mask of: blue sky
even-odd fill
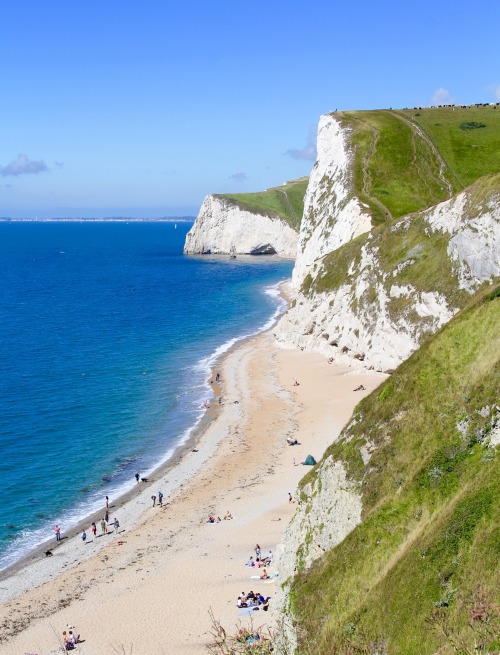
[[[20,0],[0,3],[0,80],[0,217],[157,216],[196,214],[205,194],[260,190],[309,173],[313,163],[313,138],[319,115],[335,109],[359,109],[429,105],[435,100],[462,103],[500,101],[500,61],[499,50],[500,2],[496,1],[424,0],[415,3],[359,1],[351,4],[325,0],[296,3],[275,0],[188,2],[107,0],[103,2]]]

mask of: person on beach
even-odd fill
[[[71,650],[75,648],[74,643],[71,642],[69,636],[66,631],[63,631],[62,635],[64,647],[65,650]]]
[[[233,519],[233,517],[229,510],[225,513],[224,520],[228,520]]]
[[[156,501],[156,495],[152,495],[151,497],[153,505],[153,507],[155,507]]]
[[[160,490],[158,493],[158,503],[161,508],[162,506],[163,498],[163,494]]]
[[[86,542],[86,538],[87,536],[85,530],[83,530],[81,537],[84,544]]]
[[[102,535],[107,534],[107,526],[106,522],[104,518],[102,518],[100,522],[101,528],[101,533]]]
[[[247,567],[253,567],[254,563],[253,556],[250,556],[248,561],[247,563]]]
[[[216,378],[216,382],[219,382],[220,378],[220,375],[217,371]]]
[[[109,512],[107,508],[105,512],[105,517],[104,517],[107,524],[109,521]]]
[[[266,568],[264,568],[262,574],[260,575],[260,579],[269,579],[269,576],[267,572]]]
[[[293,386],[299,386],[300,384],[296,378],[294,378]]]
[[[106,494],[105,498],[106,504],[106,510],[110,509],[109,508],[109,498]]]
[[[92,522],[91,530],[95,539],[96,535],[97,527],[95,522]]]
[[[60,528],[57,524],[55,527],[56,542],[61,540]]]
[[[260,558],[261,551],[260,547],[261,546],[257,543],[255,547],[255,552],[256,558]]]
[[[289,491],[288,493],[289,499],[289,503],[293,503],[293,498],[291,493]]]
[[[139,473],[137,472],[136,471],[135,478],[137,483],[139,483],[140,477]]]
[[[115,531],[119,531],[118,530],[120,526],[118,519],[115,516],[114,523],[114,527]]]

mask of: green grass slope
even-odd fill
[[[354,192],[369,208],[375,223],[389,221],[437,204],[471,184],[482,176],[500,171],[500,111],[487,107],[467,110],[442,108],[405,111],[382,110],[338,112],[334,114],[349,131],[354,148],[353,167]]]
[[[416,110],[406,110],[399,113],[423,128],[443,157],[452,172],[456,182],[463,188],[467,187],[480,177],[493,173],[500,172],[500,107],[489,107],[451,108],[441,108]]]
[[[299,634],[298,653],[324,655],[335,653],[387,653],[391,655],[432,654],[445,642],[444,652],[474,653],[474,632],[486,631],[485,603],[473,595],[479,584],[486,594],[500,590],[500,500],[499,449],[487,445],[493,429],[499,423],[498,390],[500,386],[500,285],[483,292],[396,371],[391,378],[358,405],[350,423],[326,453],[344,462],[351,478],[358,483],[363,503],[363,521],[342,543],[319,559],[309,570],[298,574],[292,583],[290,599]],[[300,484],[312,484],[312,493],[322,481],[316,466]],[[454,650],[442,636],[444,630],[457,642],[462,638],[471,650]],[[364,463],[359,448],[368,447],[373,454],[368,463]],[[500,648],[500,634],[490,638],[490,649]],[[480,616],[471,614],[472,606]],[[307,496],[303,500],[307,512]]]
[[[304,207],[304,198],[306,191],[309,178],[305,177],[289,182],[282,186],[274,187],[262,192],[233,194],[221,194],[217,196],[228,200],[236,204],[243,209],[260,214],[271,216],[277,216],[283,219],[294,229],[299,231]]]

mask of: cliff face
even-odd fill
[[[330,115],[321,116],[318,128],[317,145],[318,157],[309,179],[305,200],[296,260],[292,281],[296,288],[300,285],[315,261],[361,234],[369,231],[371,227],[371,217],[354,193],[353,172],[352,168],[353,148],[350,142],[350,130],[341,126],[340,122]]]
[[[422,131],[414,131],[406,119],[401,129],[413,130],[411,142],[415,161],[423,153],[419,166],[430,171],[426,182],[435,195],[446,194],[452,196],[440,202],[424,199],[414,212],[395,214],[394,177],[385,185],[379,182],[378,191],[393,195],[390,212],[375,195],[375,172],[369,161],[383,137],[376,133],[370,142],[366,125],[363,144],[353,131],[354,119],[346,122],[336,115],[321,118],[318,134],[318,159],[309,180],[293,277],[296,299],[274,329],[277,340],[286,345],[319,352],[340,362],[385,371],[398,369],[382,391],[372,394],[370,403],[378,410],[396,388],[404,399],[385,411],[384,423],[358,408],[337,444],[332,445],[314,471],[305,478],[298,489],[299,506],[276,553],[281,584],[276,596],[275,610],[284,620],[285,638],[291,652],[315,641],[307,629],[319,631],[330,612],[332,626],[354,625],[336,620],[365,579],[356,579],[357,568],[369,568],[372,552],[356,561],[360,542],[372,549],[384,539],[347,537],[365,530],[367,507],[383,485],[403,484],[413,463],[413,476],[432,448],[426,446],[415,460],[414,452],[387,474],[387,452],[397,459],[402,451],[436,430],[434,449],[441,449],[443,436],[439,430],[447,401],[457,426],[450,424],[446,437],[455,446],[453,430],[462,431],[458,399],[467,405],[475,394],[463,391],[462,384],[472,385],[470,373],[457,372],[457,400],[446,399],[452,370],[470,357],[468,372],[477,365],[468,347],[458,354],[456,344],[473,343],[483,358],[499,339],[494,316],[498,314],[498,300],[493,300],[488,312],[490,333],[483,344],[476,328],[459,324],[459,337],[443,329],[435,338],[446,344],[449,351],[437,349],[435,358],[443,357],[443,365],[435,367],[433,356],[426,362],[425,348],[432,348],[432,336],[470,302],[472,295],[496,281],[500,275],[500,173],[484,175],[460,193],[450,184],[453,173]],[[486,417],[478,444],[488,433],[491,444],[497,444],[498,417],[490,418],[492,400],[478,397],[477,408],[464,407],[470,426],[477,416]],[[319,601],[307,598],[332,574],[326,606],[317,612],[317,622],[309,621]],[[421,404],[413,405],[413,380],[418,379],[423,360],[430,373],[421,376]],[[400,423],[406,419],[409,437],[391,451],[391,442],[400,438]],[[399,366],[414,354],[411,372],[402,384]],[[426,393],[432,395],[436,416],[430,417],[418,408],[429,405]],[[441,475],[441,470],[425,462],[432,489],[434,474]],[[354,580],[348,590],[341,586],[347,570]],[[357,615],[354,600],[350,611],[345,610],[345,622]],[[375,571],[373,589],[377,589],[379,571],[390,564],[385,562]],[[434,372],[438,378],[434,389],[427,386]],[[396,529],[388,512],[388,535]],[[337,580],[327,566],[335,559]],[[413,520],[418,521],[423,510],[416,505]],[[487,383],[481,393],[498,385]],[[435,499],[431,489],[430,508]],[[376,480],[370,488],[369,476]]]
[[[361,202],[355,192],[353,164],[355,153],[350,129],[332,115],[321,118],[318,136],[318,160],[311,175],[306,197],[293,281],[298,294],[295,303],[275,328],[275,336],[282,343],[308,350],[315,350],[344,363],[363,362],[364,367],[385,371],[394,369],[418,348],[424,337],[435,332],[450,319],[482,283],[500,275],[500,174],[483,178],[464,191],[433,207],[372,228],[368,206]]]
[[[205,199],[193,226],[187,235],[184,250],[184,254],[199,254],[210,250],[212,254],[228,254],[233,246],[237,254],[277,254],[283,257],[295,257],[298,238],[298,234],[283,220],[277,216],[271,216],[245,210],[234,203],[220,196],[209,195]]]
[[[361,522],[362,503],[357,485],[347,479],[346,470],[341,462],[335,462],[331,456],[319,463],[316,477],[301,490],[302,501],[287,529],[282,542],[277,546],[275,554],[275,564],[280,573],[280,584],[276,591],[273,606],[275,614],[278,618],[283,614],[290,618],[293,612],[290,601],[290,584],[296,573],[308,569],[314,561],[327,551],[336,546]],[[286,621],[283,625],[289,653],[294,653],[297,645],[295,632],[290,621]]]

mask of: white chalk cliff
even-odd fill
[[[320,117],[317,139],[317,159],[310,176],[304,203],[304,210],[292,282],[298,288],[314,263],[323,256],[371,229],[371,217],[360,201],[353,193],[353,175],[351,163],[353,157],[349,128],[342,127],[340,122],[331,114]]]
[[[276,254],[283,257],[295,258],[297,246],[298,234],[282,219],[276,215],[265,215],[248,211],[221,196],[209,195],[204,201],[193,226],[187,235],[184,250],[185,254],[197,254],[209,251],[213,254],[225,254],[230,252],[233,247],[238,254]]]
[[[391,267],[384,260],[385,239],[376,229],[371,233],[369,212],[352,192],[350,131],[335,116],[330,115],[321,118],[318,135],[318,159],[311,175],[307,192],[292,283],[297,293],[293,306],[280,320],[274,331],[276,338],[284,345],[319,352],[338,361],[383,371],[394,369],[417,349],[426,335],[433,333],[449,320],[461,306],[456,292],[472,293],[484,282],[500,275],[500,174],[488,180],[493,183],[486,194],[480,181],[452,198],[428,210],[400,219],[389,228],[392,234],[400,234],[402,244],[406,241],[405,233],[417,234],[417,245]],[[340,282],[329,289],[315,283],[341,264],[327,261],[347,243],[364,234],[351,247],[349,266],[340,276]],[[441,266],[449,273],[448,287],[440,290],[426,284],[421,268],[428,259],[430,266]],[[428,253],[444,241],[447,247],[438,258],[431,261]]]

